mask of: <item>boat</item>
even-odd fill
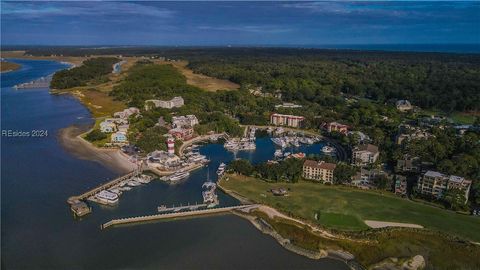
[[[282,150],[278,149],[277,149],[274,154],[274,157],[279,158],[283,156],[283,154]]]
[[[167,207],[164,205],[160,205],[162,206],[157,207],[157,211],[159,212],[163,212],[166,211]]]
[[[283,148],[287,147],[287,144],[284,139],[280,138],[271,138],[272,141],[277,145]]]
[[[220,176],[220,175],[224,175],[222,174],[224,173],[226,168],[226,164],[225,163],[221,163],[218,168],[216,173]]]
[[[328,146],[323,146],[322,148],[322,152],[325,154],[330,154],[335,152],[336,151],[335,148],[332,147],[327,145]]]
[[[141,184],[141,183],[135,180],[130,180],[127,184],[128,186],[133,187],[140,186]]]
[[[114,193],[107,190],[103,190],[101,191],[95,195],[95,198],[102,203],[109,204],[113,204],[117,203],[119,198],[117,194]]]
[[[123,187],[119,188],[123,191],[130,191],[132,188],[128,186]]]
[[[107,190],[118,195],[121,195],[122,193],[120,189],[121,188],[112,188]]]
[[[186,178],[191,174],[188,172],[182,172],[178,171],[180,172],[176,172],[169,177],[168,178],[169,181],[173,181],[172,182],[181,180]]]
[[[300,147],[300,144],[298,140],[296,139],[295,139],[291,141],[291,144],[295,147]]]

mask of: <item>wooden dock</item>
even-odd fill
[[[115,219],[101,225],[101,229],[105,229],[111,226],[125,224],[139,223],[144,222],[161,220],[177,218],[182,217],[189,217],[221,213],[229,212],[233,210],[239,210],[244,208],[248,208],[255,207],[255,205],[238,205],[240,206],[235,206],[215,208],[199,210],[179,212],[173,213],[167,213],[151,215],[132,217],[127,218]]]
[[[137,171],[133,171],[125,175],[119,177],[88,191],[82,194],[68,198],[67,203],[71,205],[72,205],[81,201],[83,201],[92,196],[103,190],[105,190],[117,185],[121,182],[125,180],[129,179],[139,172]]]

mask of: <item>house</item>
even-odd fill
[[[402,196],[406,196],[407,194],[407,180],[405,176],[400,175],[396,175],[395,178],[396,179],[395,182],[394,193]]]
[[[167,101],[161,100],[157,100],[153,99],[145,101],[145,110],[148,110],[154,108],[159,108],[157,107],[163,108],[170,109],[178,107],[182,107],[184,104],[184,100],[183,98],[179,96],[180,97],[175,97],[170,100],[165,100]]]
[[[302,176],[306,179],[321,181],[324,183],[333,183],[334,169],[335,171],[336,165],[336,164],[331,163],[327,163],[323,161],[306,160],[304,163],[303,168],[303,172]]]
[[[300,116],[290,115],[286,115],[274,113],[270,117],[271,124],[281,126],[286,126],[293,127],[297,128],[301,126],[304,120],[304,117]]]
[[[376,169],[369,170],[362,168],[352,177],[351,185],[364,189],[370,189],[375,188],[374,183],[376,178],[378,177],[382,177],[384,176],[388,178],[387,174],[384,171]]]
[[[412,110],[413,108],[411,104],[408,100],[398,100],[396,103],[396,108],[400,111],[402,112],[406,112]]]
[[[395,169],[396,172],[419,172],[420,168],[420,161],[418,157],[411,157],[407,155],[402,159],[398,159],[397,162]]]
[[[331,133],[332,132],[338,132],[343,134],[347,134],[348,130],[348,126],[337,122],[331,122],[326,125],[326,127],[327,131]]]
[[[170,154],[164,151],[160,151],[156,150],[156,151],[152,152],[147,155],[147,164],[149,167],[153,167],[162,170],[169,170],[173,168],[181,166],[181,162],[180,158],[176,155],[174,154]]]
[[[124,119],[128,119],[131,115],[135,114],[139,114],[140,113],[139,109],[134,107],[131,107],[127,109],[122,110],[124,111],[114,113],[114,117]]]
[[[443,198],[445,192],[450,189],[456,189],[460,190],[464,193],[465,199],[465,203],[467,203],[471,185],[471,181],[467,180],[462,177],[453,175],[446,175],[439,172],[433,171],[427,171],[424,175],[419,178],[417,186],[419,193],[430,196],[440,199]]]
[[[185,116],[173,116],[172,119],[172,124],[174,128],[180,128],[186,126],[192,127],[197,124],[199,124],[199,122],[196,116],[194,115],[187,115]]]
[[[111,133],[115,131],[117,127],[115,123],[111,122],[104,121],[100,123],[100,131],[104,133]]]
[[[180,127],[174,128],[169,130],[168,133],[177,139],[183,140],[183,141],[191,139],[193,136],[194,132],[193,128],[186,126],[182,126],[184,127]]]
[[[124,125],[119,125],[118,127],[118,131],[127,133],[129,128],[129,124],[122,124]]]
[[[379,155],[379,151],[377,146],[370,144],[365,144],[354,147],[352,151],[352,164],[360,166],[363,166],[369,164],[375,163],[378,159]]]
[[[351,135],[358,136],[358,142],[360,143],[367,142],[371,140],[369,136],[364,133],[360,131],[349,131],[348,130],[347,135]]]
[[[113,133],[111,136],[111,142],[114,143],[124,143],[128,142],[127,135],[125,132],[121,132],[120,131]]]

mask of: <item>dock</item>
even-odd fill
[[[172,213],[167,213],[151,215],[132,217],[118,219],[114,219],[101,225],[101,229],[105,229],[112,226],[118,225],[139,223],[151,221],[155,221],[162,220],[178,218],[183,217],[191,217],[205,215],[229,212],[235,210],[240,210],[244,208],[251,208],[256,205],[240,205],[238,206],[234,206],[214,208],[208,209],[188,211]]]
[[[158,207],[157,211],[161,213],[164,212],[178,212],[184,210],[196,210],[199,208],[205,208],[210,204],[203,203],[205,204],[194,204],[190,205],[178,206],[177,207],[173,206],[169,208],[164,208]]]
[[[38,79],[34,80],[30,82],[24,83],[19,84],[14,86],[15,89],[24,89],[43,88],[49,88],[51,80],[52,80],[53,74],[45,77],[42,77]]]

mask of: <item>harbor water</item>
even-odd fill
[[[215,172],[219,164],[237,158],[247,158],[255,162],[269,160],[276,149],[268,138],[258,138],[256,151],[232,153],[225,150],[221,144],[208,144],[201,146],[200,152],[212,160],[209,166],[193,172],[187,180],[175,185],[169,185],[160,181],[153,181],[124,193],[116,207],[108,207],[91,204],[94,212],[80,219],[74,219],[66,202],[67,198],[85,191],[119,175],[92,161],[78,159],[63,149],[57,138],[60,129],[76,124],[92,124],[93,120],[86,108],[70,95],[50,95],[47,89],[13,89],[13,85],[31,81],[68,67],[62,63],[50,61],[10,59],[22,65],[21,69],[1,75],[1,121],[2,125],[1,158],[1,216],[2,220],[1,239],[1,269],[322,269],[327,270],[348,269],[344,263],[332,259],[312,260],[287,251],[272,238],[263,234],[242,218],[232,215],[225,215],[123,226],[100,230],[100,225],[112,219],[156,213],[158,206],[202,202],[201,185],[207,178],[207,169],[213,181],[216,177]],[[221,206],[239,204],[234,198],[219,192]],[[320,153],[321,143],[298,150],[310,153]]]

